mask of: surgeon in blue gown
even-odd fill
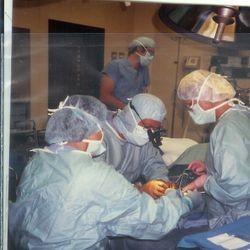
[[[200,177],[184,188],[184,191],[204,188],[206,195],[206,202],[210,225],[211,228],[232,222],[242,216],[250,214],[250,109],[242,104],[239,100],[234,98],[236,92],[232,86],[225,78],[220,75],[203,70],[196,70],[185,76],[180,82],[177,93],[182,102],[188,109],[190,115],[195,123],[200,125],[205,124],[214,123],[215,126],[210,136],[210,145],[205,162],[196,161],[190,164],[189,168],[198,173],[200,173]]]
[[[49,146],[43,149],[36,149],[36,153],[30,163],[25,168],[17,190],[17,199],[15,203],[11,203],[9,209],[9,228],[10,236],[17,249],[62,249],[66,250],[94,249],[103,250],[108,240],[107,236],[120,236],[127,235],[142,239],[158,239],[175,227],[180,217],[202,203],[201,195],[197,192],[191,192],[185,195],[180,191],[173,189],[167,190],[165,195],[156,200],[145,193],[140,193],[137,189],[112,167],[101,161],[95,161],[91,158],[102,148],[103,132],[98,121],[87,113],[79,109],[71,107],[65,107],[55,112],[49,120],[46,129],[45,138]]]
[[[163,195],[166,188],[172,185],[168,180],[168,168],[164,162],[158,149],[153,146],[152,142],[149,141],[148,130],[154,131],[160,129],[163,121],[166,115],[166,109],[164,103],[156,96],[144,93],[134,96],[125,109],[115,112],[107,111],[106,107],[96,98],[82,95],[77,95],[69,96],[63,105],[66,106],[73,106],[78,107],[92,115],[97,116],[102,121],[101,125],[104,131],[104,144],[107,149],[106,152],[96,159],[101,159],[113,166],[116,171],[120,173],[129,181],[137,186],[142,192],[146,192],[154,198],[158,198]],[[102,114],[106,114],[106,120],[104,115]]]

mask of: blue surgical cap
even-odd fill
[[[79,142],[82,140],[87,138],[94,133],[100,131],[100,127],[96,119],[92,116],[80,109],[72,107],[65,107],[56,111],[50,118],[47,124],[45,134],[45,141],[49,144],[59,143],[66,142]]]
[[[107,109],[105,105],[100,101],[96,98],[92,96],[86,95],[72,95],[67,98],[64,103],[63,106],[72,106],[83,110],[91,115],[95,117],[100,121],[102,122],[106,120],[107,113]]]
[[[162,122],[167,112],[164,104],[161,100],[161,99],[151,94],[144,93],[136,95],[132,98],[131,102],[140,116],[141,119],[150,119]],[[137,120],[138,121],[140,120],[134,110],[132,110],[134,113]]]
[[[116,129],[117,127],[118,131],[121,123],[125,126],[128,131],[132,131],[135,126],[135,124],[134,119],[135,118],[137,122],[138,123],[139,123],[141,119],[149,119],[157,121],[162,122],[167,113],[166,110],[164,103],[157,97],[153,95],[149,94],[138,94],[132,98],[131,102],[134,108],[136,109],[137,113],[130,107],[130,103],[123,108],[123,109],[118,111],[117,115],[114,118],[114,124],[116,124]],[[134,117],[133,119],[132,112],[134,116]],[[139,116],[137,114],[138,112]]]

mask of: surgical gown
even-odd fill
[[[166,165],[163,160],[159,150],[154,147],[150,141],[143,146],[138,146],[128,142],[128,141],[121,139],[117,133],[111,125],[112,123],[110,117],[107,122],[102,125],[104,132],[104,143],[107,150],[100,158],[106,162],[111,165],[128,180],[133,183],[139,180],[143,182],[146,182],[150,180],[159,179],[168,181],[168,169]]]
[[[145,193],[141,193],[128,182],[125,178],[104,162],[96,162],[87,154],[71,148],[63,148],[56,153],[43,149],[39,149],[24,171],[18,189],[16,202],[11,204],[9,210],[9,230],[11,239],[19,249],[65,249],[69,250],[88,249],[103,249],[107,241],[107,236],[127,235],[142,239],[157,239],[165,234],[175,227],[180,216],[191,210],[193,205],[189,197],[184,197],[177,191],[172,191],[171,195],[166,195],[156,201]]]
[[[207,202],[209,217],[214,218],[211,222],[211,227],[224,224],[232,221],[242,214],[248,211],[250,212],[250,112],[245,109],[231,109],[221,117],[218,123],[215,127],[210,137],[210,146],[206,161],[207,172],[209,176],[204,186],[204,188],[207,194]]]

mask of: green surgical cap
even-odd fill
[[[155,41],[153,39],[146,37],[139,37],[135,39],[129,44],[129,49],[132,49],[142,45],[142,43],[144,47],[149,48],[155,48]]]

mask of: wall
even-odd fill
[[[105,40],[106,47],[105,52],[105,62],[109,61],[111,50],[116,49],[120,51],[126,51],[126,47],[132,36],[128,36],[133,28],[134,7],[127,9],[120,3],[112,3],[91,2],[78,0],[72,1],[68,0],[62,1],[58,0],[51,3],[47,1],[16,1],[14,6],[13,15],[13,26],[29,28],[31,33],[31,84],[30,88],[31,98],[31,116],[36,122],[40,129],[44,128],[47,120],[48,96],[48,19],[62,20],[68,22],[104,28],[106,33]]]

